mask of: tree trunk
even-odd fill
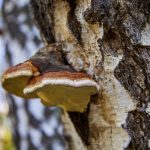
[[[68,143],[68,149],[73,150],[81,149],[96,150],[146,150],[150,149],[149,115],[150,111],[150,85],[149,87],[150,79],[150,66],[149,62],[150,52],[149,53],[150,45],[150,1],[130,0],[76,0],[32,0],[31,4],[36,22],[39,28],[45,44],[48,44],[56,42],[61,42],[64,47],[63,50],[67,62],[74,67],[77,71],[85,71],[93,77],[100,86],[99,94],[92,97],[88,110],[84,113],[69,113],[71,119],[74,124],[74,127],[73,126],[66,113],[65,112],[66,117],[63,117],[62,121],[69,123],[70,128],[64,126],[66,138]],[[70,129],[75,127],[71,132],[66,131]],[[78,136],[76,133],[78,130]]]

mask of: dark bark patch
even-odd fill
[[[143,104],[146,104],[150,99],[149,95],[150,93],[150,86],[149,88],[150,83],[150,79],[149,74],[150,76],[150,71],[149,67],[150,65],[149,58],[150,56],[149,49],[140,47],[137,47],[129,51],[126,51],[124,57],[115,70],[115,75],[124,86],[130,93],[132,97],[136,99],[138,102],[138,107],[143,107]]]
[[[79,135],[84,143],[84,144],[89,145],[90,145],[89,136],[90,138],[89,131],[89,121],[88,117],[90,112],[90,103],[89,103],[86,110],[84,110],[86,111],[82,113],[76,112],[69,112],[69,115]],[[91,101],[95,103],[98,101],[98,95],[92,95],[91,97]]]
[[[78,21],[75,13],[76,5],[76,0],[67,0],[68,4],[69,2],[70,10],[68,14],[68,24],[70,29],[76,38],[79,42],[80,43],[81,43],[81,39],[82,41],[81,36],[81,25],[79,21]]]
[[[125,149],[127,150],[149,150],[150,148],[148,146],[148,139],[150,139],[150,117],[147,113],[143,112],[140,112],[136,110],[131,112],[130,112],[128,116],[125,128],[128,132],[131,138],[131,141],[128,147],[128,148]]]
[[[52,45],[48,45],[42,48],[33,56],[29,59],[36,68],[38,68],[39,72],[43,74],[43,73],[50,72],[67,71],[74,72],[74,71],[71,66],[65,64],[65,62],[62,51],[60,43],[59,45],[55,44],[50,44]]]
[[[53,0],[45,1],[40,0],[40,1],[33,0],[32,2],[31,0],[31,4],[33,9],[32,8],[34,16],[34,17],[39,28],[44,37],[47,42],[47,43],[51,44],[49,43],[54,43],[55,41],[54,35],[53,32],[53,7],[54,9],[53,4]]]
[[[100,21],[104,18],[104,14],[96,13],[91,10],[93,9],[88,8],[84,13],[84,17],[87,22],[91,24],[93,24],[97,22],[102,22]]]
[[[71,120],[73,123],[77,131],[83,142],[87,145],[89,145],[89,126],[88,119],[89,109],[89,105],[87,109],[84,113],[73,112],[69,112],[69,117],[70,115]]]

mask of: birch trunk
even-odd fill
[[[150,112],[150,89],[149,87],[150,79],[149,75],[150,71],[150,63],[149,59],[150,55],[149,51],[150,47],[150,1],[130,0],[76,0],[73,1],[69,0],[32,0],[31,4],[36,22],[40,30],[44,43],[49,44],[55,42],[61,42],[64,47],[63,49],[67,62],[71,65],[78,71],[85,71],[93,77],[100,86],[99,94],[92,97],[88,110],[84,113],[69,113],[65,118],[62,113],[62,121],[67,122],[69,127],[64,126],[64,132],[69,150],[76,150],[82,149],[95,150],[146,150],[150,149],[149,114]],[[72,128],[72,132],[67,132]],[[72,144],[77,142],[79,144]]]

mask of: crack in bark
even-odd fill
[[[77,19],[76,15],[75,14],[76,4],[76,0],[71,1],[73,0],[67,0],[68,4],[69,2],[70,10],[68,14],[68,24],[71,31],[74,35],[80,44],[82,43],[81,34],[81,27],[80,23]]]
[[[32,0],[31,0],[31,4],[32,8],[35,8],[31,10],[33,10],[34,17],[38,27],[39,27],[41,33],[43,38],[44,38],[45,42],[49,44],[54,43],[55,41],[53,30],[53,0],[44,1]]]

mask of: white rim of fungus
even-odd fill
[[[30,86],[28,86],[23,90],[24,94],[28,94],[31,93],[39,88],[41,88],[47,85],[64,85],[74,87],[78,87],[89,86],[96,87],[97,90],[99,90],[99,86],[95,81],[88,79],[80,79],[76,80],[66,79],[56,79],[51,78],[47,79],[43,79],[40,83]]]
[[[13,78],[21,76],[32,76],[33,72],[32,74],[32,71],[28,70],[19,70],[14,72],[8,73],[7,74],[3,76],[2,82],[4,82],[6,79]]]

